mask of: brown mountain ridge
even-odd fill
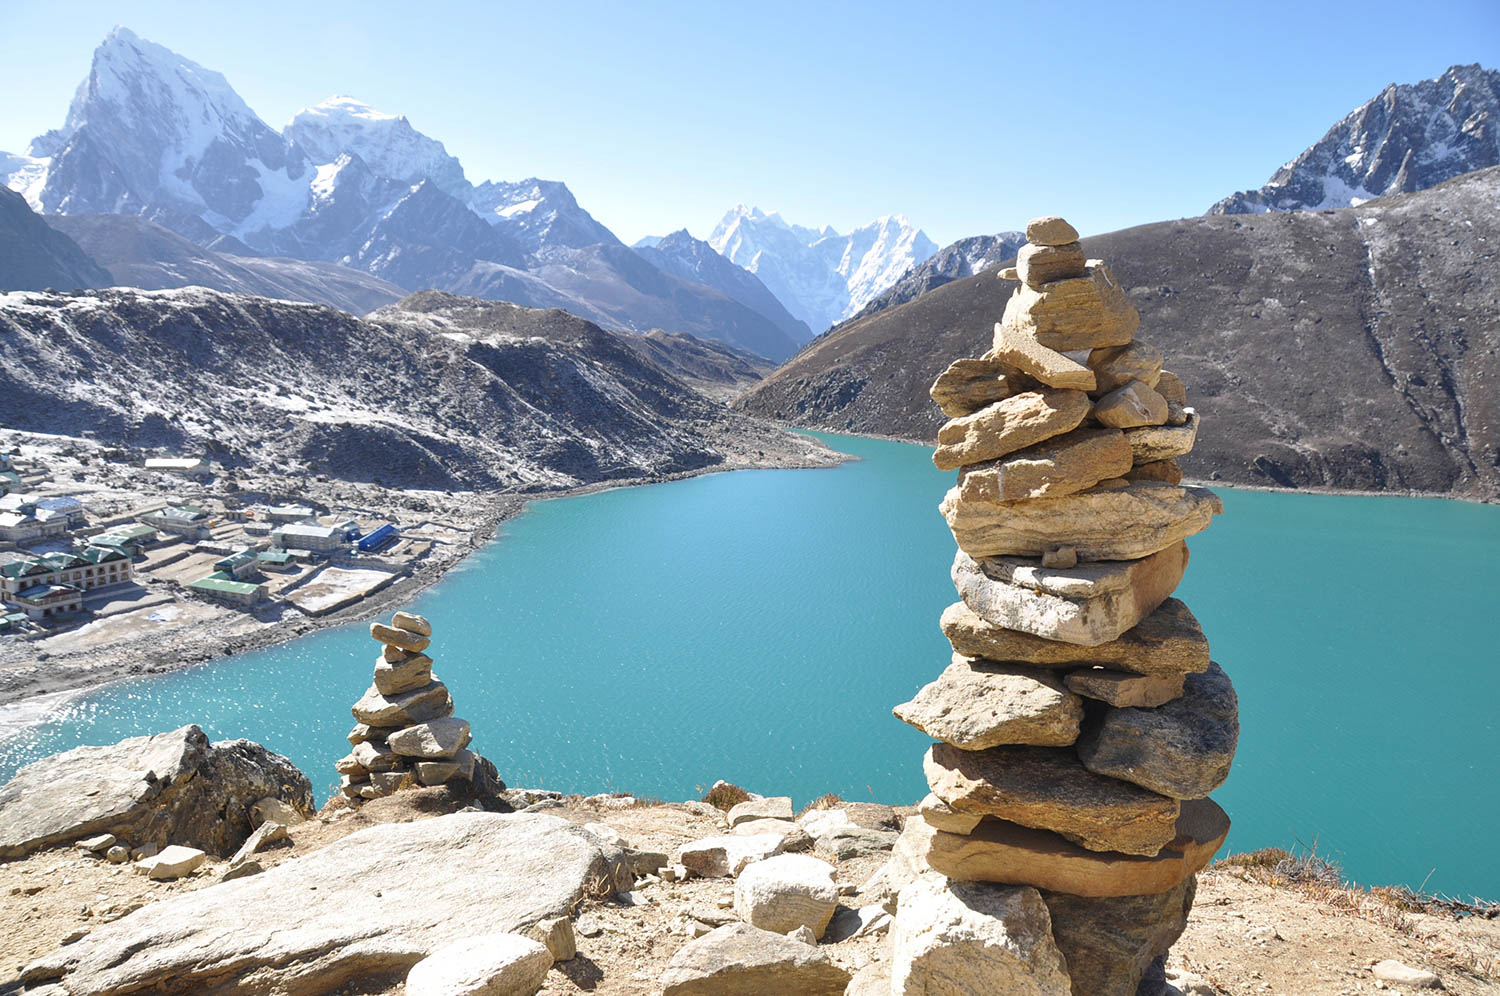
[[[1429,190],[1384,198],[1343,210],[1191,218],[1145,225],[1082,240],[1089,256],[1106,260],[1141,312],[1141,338],[1162,349],[1192,391],[1188,401],[1204,415],[1205,429],[1183,467],[1191,477],[1252,485],[1430,493],[1494,500],[1500,498],[1500,166],[1466,174]],[[983,354],[1014,284],[1000,281],[993,270],[947,284],[902,305],[851,321],[821,336],[735,403],[743,410],[812,428],[931,441],[943,419],[926,390],[951,356]]]

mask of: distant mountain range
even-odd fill
[[[1197,478],[1273,486],[1416,491],[1500,499],[1500,328],[1494,320],[1500,295],[1500,166],[1459,176],[1427,191],[1382,198],[1348,209],[1204,217],[1157,223],[1082,240],[1088,255],[1105,259],[1142,313],[1139,337],[1161,349],[1188,387],[1189,402],[1203,412],[1205,429],[1183,468]],[[926,389],[951,359],[985,353],[1014,285],[987,271],[945,284],[917,298],[842,325],[813,343],[735,403],[748,412],[814,428],[930,440],[943,420]]]
[[[793,314],[817,334],[855,313],[909,270],[937,252],[937,246],[902,215],[885,216],[843,235],[828,227],[816,230],[788,223],[777,213],[740,205],[727,213],[707,240],[715,251],[757,276]]]
[[[1500,164],[1500,72],[1475,65],[1451,67],[1438,78],[1408,85],[1392,84],[1333,126],[1321,140],[1279,169],[1261,189],[1232,194],[1212,206],[1210,214],[1236,214],[1349,207],[1379,196],[1423,190],[1460,174]]]
[[[773,301],[775,297],[735,277],[733,294],[679,275],[681,267],[659,268],[629,249],[579,205],[564,183],[536,179],[472,184],[441,143],[415,130],[405,118],[381,112],[349,97],[336,97],[297,113],[281,133],[263,123],[221,75],[119,27],[95,51],[90,73],[78,88],[61,127],[36,138],[24,155],[0,154],[0,179],[46,216],[135,215],[223,256],[242,257],[232,270],[255,269],[243,257],[275,257],[351,267],[402,289],[435,288],[540,307],[561,307],[612,328],[642,332],[655,327],[719,338],[773,359],[788,357],[805,338],[779,305],[763,313],[743,300]],[[105,266],[137,266],[171,261],[134,257]],[[322,269],[303,278],[305,288],[332,277]],[[342,305],[356,301],[346,293],[317,299]]]

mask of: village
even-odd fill
[[[315,499],[307,481],[246,480],[200,456],[112,454],[72,439],[17,436],[0,442],[0,671],[29,671],[116,657],[148,661],[168,648],[209,640],[222,649],[236,639],[265,644],[265,630],[305,631],[328,617],[358,613],[360,604],[404,579],[452,564],[473,548],[477,523],[464,505],[442,502],[444,519],[433,518],[403,506],[396,515],[379,508],[384,490],[329,487]],[[132,671],[158,670],[137,664]]]

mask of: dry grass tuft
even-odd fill
[[[839,795],[833,793],[829,793],[814,799],[797,814],[799,818],[809,812],[815,810],[825,810],[834,808],[839,805],[842,801]]]
[[[713,786],[703,798],[702,801],[726,812],[736,805],[751,799],[750,793],[738,786],[731,783],[721,781]]]

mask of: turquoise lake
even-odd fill
[[[537,503],[412,606],[435,623],[435,666],[476,735],[474,747],[494,761],[507,784],[584,793],[624,791],[671,800],[695,797],[720,778],[803,803],[828,791],[849,799],[911,804],[926,792],[920,761],[928,740],[892,717],[890,709],[944,669],[950,653],[936,620],[955,596],[948,574],[955,546],[935,507],[953,476],[934,471],[924,447],[829,435],[831,446],[863,458],[832,470],[739,472]],[[1224,491],[1227,513],[1191,542],[1192,564],[1178,594],[1190,604],[1240,693],[1242,731],[1233,776],[1215,796],[1235,820],[1228,848],[1314,846],[1364,884],[1404,883],[1453,894],[1500,898],[1500,858],[1492,844],[1500,813],[1495,762],[1500,665],[1491,630],[1500,607],[1492,572],[1500,559],[1500,508],[1444,501]],[[249,737],[293,757],[325,798],[336,782],[332,762],[346,752],[351,704],[366,689],[377,650],[363,622],[174,674],[122,682],[76,700],[55,718],[0,744],[0,781],[43,754],[197,722],[214,738]]]

